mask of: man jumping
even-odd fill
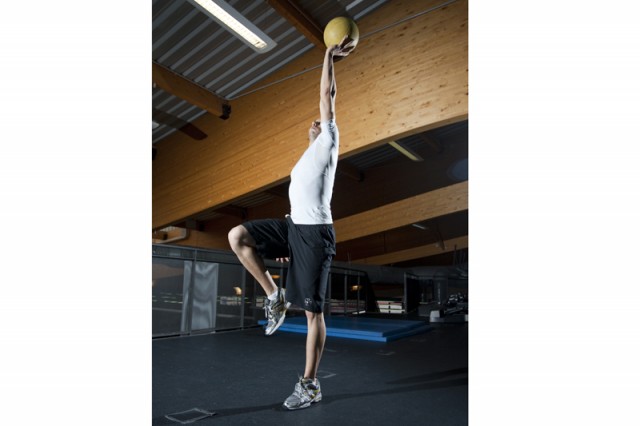
[[[289,189],[290,213],[285,219],[267,219],[250,221],[235,227],[229,233],[229,241],[232,249],[241,262],[263,288],[267,296],[265,307],[267,322],[265,334],[272,335],[283,322],[287,310],[292,303],[303,308],[307,317],[306,359],[304,375],[296,384],[293,394],[284,401],[284,407],[291,410],[306,408],[322,399],[317,373],[326,338],[326,329],[323,314],[323,309],[331,263],[335,253],[335,235],[330,205],[338,159],[339,135],[335,117],[336,85],[334,71],[334,57],[346,57],[354,48],[353,43],[346,36],[340,44],[329,47],[325,53],[320,83],[320,119],[312,122],[309,132],[309,146],[292,170]],[[289,270],[285,289],[279,291],[264,263],[263,258],[275,259],[282,262],[289,261]]]

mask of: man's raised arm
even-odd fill
[[[355,48],[349,38],[345,37],[339,45],[330,46],[325,53],[320,84],[320,120],[324,122],[335,118],[335,106],[336,86],[334,70],[334,56],[345,57]]]

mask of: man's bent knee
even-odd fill
[[[228,240],[230,245],[232,249],[234,249],[242,245],[243,238],[247,232],[246,228],[242,225],[238,225],[230,230],[228,234]]]
[[[242,225],[238,225],[230,230],[228,234],[228,239],[231,247],[233,251],[244,246],[248,246],[255,247],[255,242],[253,238],[246,228]]]

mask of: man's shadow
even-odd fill
[[[335,394],[324,396],[321,403],[325,405],[342,400],[381,395],[388,395],[425,390],[429,390],[468,385],[468,368],[464,367],[440,372],[429,373],[417,376],[386,382],[387,385],[405,385],[397,387],[366,392],[357,392],[351,393]],[[280,401],[274,404],[270,404],[251,407],[242,407],[230,409],[206,409],[217,413],[211,419],[255,412],[268,411],[289,411],[282,407],[282,402]],[[153,425],[167,425],[176,423],[163,417],[153,419]],[[461,376],[454,378],[452,376]]]

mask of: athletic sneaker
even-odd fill
[[[321,401],[322,395],[319,380],[301,378],[295,386],[293,394],[284,401],[283,407],[290,410],[294,410],[306,408],[312,404]]]
[[[279,290],[278,298],[274,301],[272,301],[268,298],[265,299],[265,315],[267,319],[267,325],[265,331],[265,335],[269,336],[275,332],[282,324],[285,318],[285,314],[291,303],[286,301],[285,296],[285,288]]]

